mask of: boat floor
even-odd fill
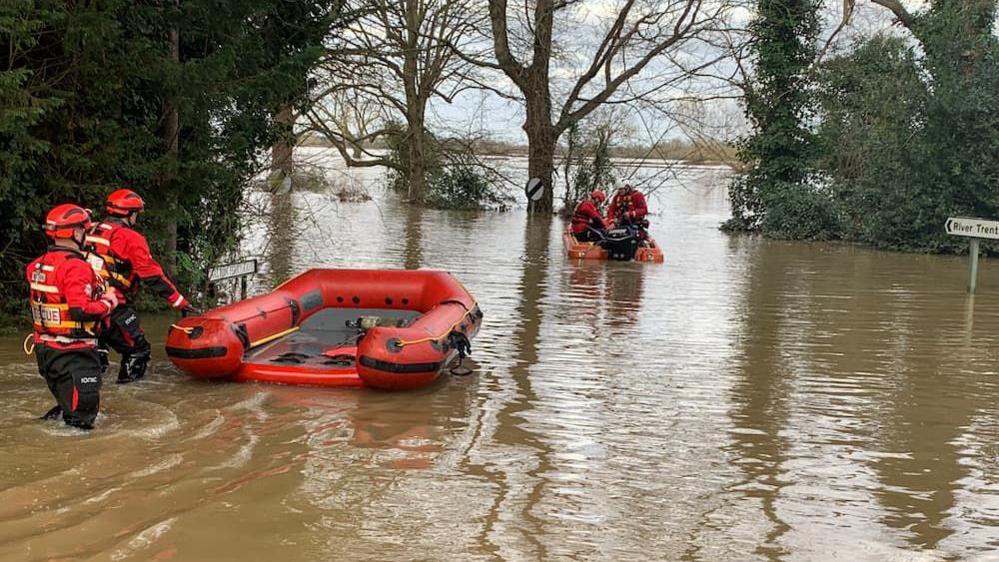
[[[314,314],[303,322],[297,331],[248,352],[243,364],[265,365],[271,367],[285,366],[300,369],[353,369],[356,356],[356,345],[361,332],[355,323],[362,317],[378,317],[381,321],[410,323],[422,314],[416,311],[385,309],[364,309],[328,308]]]

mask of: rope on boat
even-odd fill
[[[251,349],[270,342],[292,333],[298,331],[300,327],[296,326],[291,328],[257,340],[250,343],[249,348]]]
[[[33,333],[29,333],[25,338],[22,343],[22,348],[26,355],[31,356],[35,348],[35,345],[33,339]]]
[[[438,335],[430,336],[414,340],[399,340],[393,344],[401,348],[416,344],[428,342],[439,341],[449,336],[455,329],[458,326],[470,316],[475,308],[475,305],[470,309],[466,308],[465,313],[444,332]],[[447,301],[447,303],[453,303],[458,304],[464,307],[464,305],[458,301]]]

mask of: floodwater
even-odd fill
[[[310,266],[438,267],[454,272],[479,300],[486,322],[473,344],[476,373],[409,394],[204,382],[189,379],[166,362],[161,344],[170,317],[145,318],[156,356],[148,381],[105,389],[99,427],[89,435],[35,419],[53,402],[17,338],[0,339],[0,560],[901,560],[988,559],[999,543],[999,372],[999,265],[983,263],[978,297],[965,296],[966,261],[960,258],[891,254],[839,245],[795,244],[726,236],[716,229],[727,214],[722,170],[682,169],[653,197],[653,234],[666,249],[666,264],[573,263],[561,253],[561,220],[527,216],[523,211],[475,214],[412,210],[377,190],[373,202],[339,204],[322,195],[297,192],[279,213],[251,233],[247,248],[270,255],[256,289]]]

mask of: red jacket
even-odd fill
[[[90,347],[96,345],[95,322],[109,315],[114,306],[111,302],[100,300],[98,288],[100,282],[91,266],[79,252],[67,248],[51,247],[46,253],[29,264],[26,269],[26,276],[30,289],[30,303],[34,327],[34,342],[61,349],[70,349]]]
[[[96,225],[87,239],[94,252],[102,258],[105,266],[100,273],[114,289],[121,303],[126,303],[126,294],[135,291],[140,281],[169,303],[173,308],[181,309],[188,305],[188,301],[183,297],[165,274],[160,264],[152,257],[148,243],[142,235],[130,227],[117,220],[109,219]]]
[[[604,219],[596,205],[589,199],[585,199],[578,204],[573,212],[571,222],[571,226],[573,234],[578,234],[586,231],[588,227],[603,229],[605,228]]]
[[[626,194],[616,193],[612,199],[608,212],[608,219],[617,221],[621,219],[632,221],[639,221],[645,218],[648,213],[646,198],[642,193],[636,190],[633,190]]]

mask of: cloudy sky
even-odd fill
[[[527,143],[522,128],[524,113],[520,104],[487,91],[466,91],[452,105],[436,99],[432,106],[430,122],[436,131],[488,131],[498,138],[512,142]],[[574,11],[556,22],[556,38],[562,47],[562,55],[553,65],[554,86],[553,93],[566,90],[589,60],[620,2],[613,0],[592,0],[580,4]],[[839,34],[830,53],[846,48],[860,37],[867,36],[881,30],[905,33],[896,26],[892,27],[892,17],[886,9],[863,1],[857,5],[850,25]],[[660,138],[680,138],[684,132],[661,113],[652,115],[647,112],[641,116],[634,114],[631,119],[636,121],[637,142],[646,142]],[[691,97],[717,97],[724,94],[737,95],[736,91],[726,87],[724,82],[706,79],[687,81],[659,94],[661,100]],[[728,130],[742,127],[739,106],[736,100],[715,100],[705,106],[703,112],[719,127]],[[649,88],[658,80],[668,79],[676,73],[675,64],[663,56],[631,84],[636,88]],[[693,42],[684,46],[683,52],[677,54],[678,59],[692,65],[716,57],[719,52],[701,42]],[[843,7],[840,2],[828,2],[823,7],[823,44],[841,20]],[[731,4],[724,15],[733,28],[744,28],[751,15],[752,2]],[[487,75],[487,81],[498,89],[515,94],[512,84],[499,72]],[[731,61],[722,61],[710,69],[716,74],[729,74],[735,66]],[[905,2],[909,10],[918,11],[922,3]],[[556,99],[556,113],[560,105]]]

